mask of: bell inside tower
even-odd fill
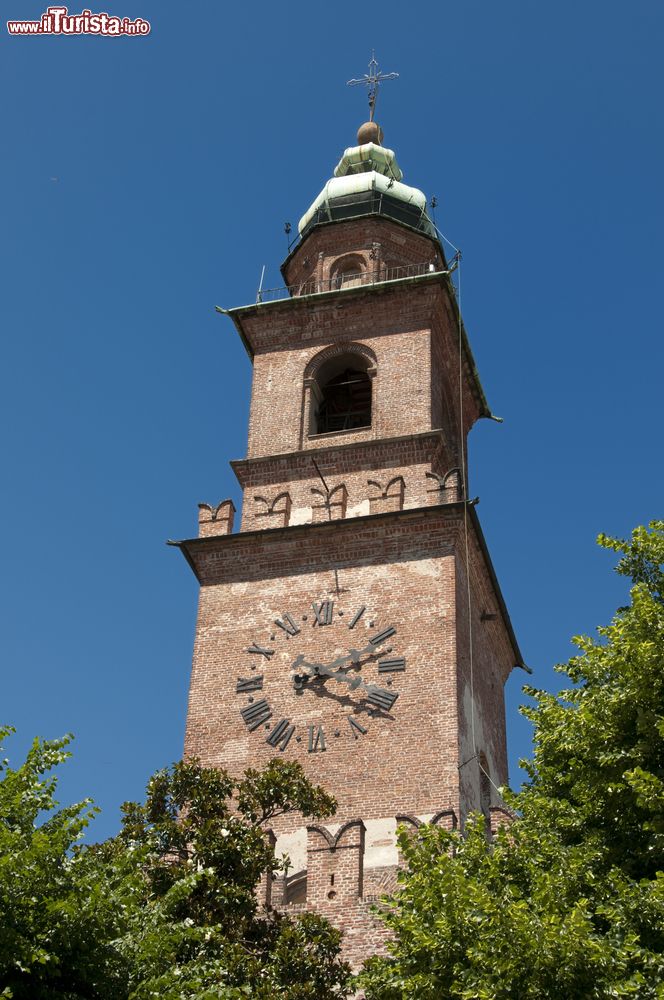
[[[335,359],[322,367],[317,381],[320,401],[315,418],[315,433],[320,434],[371,426],[371,414],[372,404],[371,381],[366,370],[360,367],[362,359],[358,357]]]

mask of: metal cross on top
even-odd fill
[[[380,72],[374,53],[372,50],[372,57],[369,64],[369,73],[364,75],[362,79],[352,79],[347,81],[347,85],[365,85],[369,87],[368,95],[370,112],[370,121],[374,121],[374,112],[378,94],[378,88],[380,84],[385,81],[397,78],[399,74],[395,72],[384,74]]]

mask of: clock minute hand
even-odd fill
[[[375,684],[367,684],[357,675],[349,675],[346,671],[334,668],[349,661],[358,662],[360,656],[374,652],[376,648],[373,643],[369,643],[364,649],[358,651],[353,649],[349,655],[339,657],[327,665],[319,663],[309,663],[301,653],[292,664],[292,672],[294,676],[294,683],[297,678],[303,678],[328,677],[340,683],[346,684],[352,690],[361,689],[369,693],[380,689]]]
[[[295,676],[306,677],[312,678],[318,676],[324,665],[317,663],[310,663],[306,661],[304,655],[302,653],[296,657],[291,666],[291,674]]]
[[[351,690],[355,690],[359,688],[369,693],[379,690],[377,686],[373,684],[366,684],[358,675],[348,675],[344,670],[333,670],[329,667],[322,665],[319,669],[319,674],[330,678],[340,683],[346,684]]]
[[[337,681],[350,685],[351,689],[358,686],[362,683],[359,677],[350,677],[342,670],[333,670],[331,666],[327,666],[319,663],[308,663],[301,654],[293,663],[291,673],[293,683],[296,688],[301,688],[305,679],[313,679],[317,677],[329,677]]]

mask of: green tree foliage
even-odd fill
[[[104,843],[86,847],[77,843],[95,811],[88,801],[59,811],[55,800],[56,776],[50,772],[68,756],[68,739],[35,742],[24,764],[14,771],[4,761],[0,789],[0,996],[21,1000],[224,1000],[283,998],[290,1000],[330,1000],[347,995],[348,967],[339,960],[340,934],[313,913],[294,921],[263,910],[258,904],[255,889],[262,876],[276,867],[261,825],[293,809],[318,820],[331,814],[337,805],[332,797],[307,781],[299,765],[274,759],[262,772],[251,770],[238,782],[222,770],[202,768],[197,762],[184,762],[156,774],[149,783],[145,805],[125,804],[121,834]]]
[[[14,771],[4,759],[0,767],[0,996],[39,1000],[43,997],[114,997],[122,961],[109,944],[122,927],[115,902],[96,873],[92,874],[72,851],[95,811],[88,801],[57,811],[55,798],[56,778],[48,773],[67,758],[70,737],[52,741],[35,740],[23,765]],[[11,731],[8,727],[0,730],[2,741]]]
[[[616,571],[633,579],[629,606],[619,609],[610,626],[599,629],[598,639],[576,638],[579,654],[557,669],[573,683],[557,696],[527,687],[534,704],[522,710],[534,725],[534,757],[524,764],[529,779],[519,794],[503,793],[517,819],[489,845],[481,818],[471,820],[462,836],[424,825],[416,836],[401,832],[401,847],[407,861],[398,893],[385,909],[384,920],[395,936],[390,957],[371,959],[362,978],[368,1000],[463,998],[467,1000],[553,1000],[664,997],[664,522],[652,522],[648,528],[638,528],[628,542],[600,536],[599,545],[622,554]]]
[[[152,777],[145,806],[125,805],[121,836],[103,846],[101,851],[118,852],[123,859],[128,851],[138,852],[146,881],[144,904],[133,909],[131,925],[117,948],[125,955],[131,970],[129,996],[134,1000],[193,1000],[284,997],[332,999],[343,995],[349,969],[338,960],[340,935],[323,920],[311,914],[296,922],[260,911],[254,890],[261,876],[276,866],[261,826],[279,815],[297,810],[307,817],[322,818],[334,812],[336,800],[308,782],[299,764],[274,759],[261,773],[250,769],[239,783],[222,770],[201,768],[196,762],[184,762]]]

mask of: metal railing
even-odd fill
[[[376,284],[403,278],[414,277],[434,272],[450,273],[434,260],[414,264],[387,268],[379,262],[374,268],[354,273],[341,273],[324,280],[311,279],[299,284],[269,289],[258,288],[256,302],[261,303],[296,297]]]

